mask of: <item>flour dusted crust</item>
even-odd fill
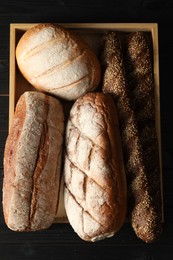
[[[33,231],[47,228],[53,223],[55,216],[57,207],[59,187],[61,163],[64,123],[62,107],[58,100],[42,93],[34,92],[25,92],[20,98],[17,104],[14,118],[9,135],[6,142],[4,158],[4,170],[3,193],[3,210],[6,224],[11,229],[17,231]]]
[[[102,93],[89,93],[77,100],[71,110],[66,131],[66,153],[64,170],[65,182],[65,205],[67,216],[71,225],[80,237],[85,240],[92,241],[100,240],[113,235],[119,230],[123,223],[126,215],[126,181],[124,171],[120,138],[119,131],[118,120],[115,106],[111,97]]]
[[[83,94],[95,89],[99,83],[101,75],[101,71],[99,62],[96,56],[87,44],[83,41],[75,34],[59,25],[51,24],[38,24],[24,33],[19,42],[16,49],[16,58],[20,70],[26,79],[36,88],[44,92],[47,92],[61,98],[69,100],[74,100]]]

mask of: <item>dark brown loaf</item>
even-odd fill
[[[121,228],[126,216],[126,181],[123,162],[121,144],[117,114],[113,100],[111,96],[101,93],[89,93],[77,100],[71,110],[66,132],[66,152],[64,172],[65,178],[65,206],[68,219],[74,230],[82,239],[90,241],[96,241],[113,235]]]
[[[158,205],[155,201],[152,190],[153,185],[151,185],[149,175],[148,169],[146,166],[142,145],[135,115],[131,101],[127,81],[121,45],[119,38],[116,32],[111,32],[104,36],[102,48],[103,48],[102,56],[102,60],[105,71],[103,81],[103,92],[110,93],[114,96],[117,106],[120,123],[121,134],[123,146],[124,159],[128,185],[128,197],[129,213],[132,225],[138,237],[139,237],[146,242],[151,242],[158,238],[160,231],[160,215],[158,216],[158,211],[157,207]],[[156,177],[160,178],[159,173]]]
[[[157,238],[160,234],[162,225],[162,208],[161,189],[161,185],[158,144],[158,140],[156,131],[155,108],[155,96],[154,87],[153,72],[152,51],[151,40],[147,32],[134,32],[129,35],[127,40],[126,53],[126,67],[128,82],[129,93],[132,105],[135,115],[137,122],[138,130],[142,147],[146,170],[147,171],[149,184],[151,188],[150,192],[154,202],[156,215],[155,220],[153,227],[154,228],[153,232],[157,234]],[[139,229],[138,217],[134,216],[133,225],[134,228],[139,237],[143,238],[141,232]]]
[[[19,41],[16,50],[16,58],[20,70],[26,79],[36,88],[40,90],[54,95],[61,98],[69,100],[74,100],[86,93],[95,89],[99,84],[101,73],[99,61],[94,53],[88,45],[78,36],[73,33],[73,32],[58,25],[52,24],[39,24],[26,31]]]
[[[3,209],[5,221],[8,227],[15,231],[33,231],[48,228],[53,222],[56,214],[58,198],[61,164],[62,144],[63,140],[64,122],[62,107],[58,100],[54,98],[38,92],[25,92],[20,98],[17,104],[13,121],[5,146],[4,161],[3,199]]]

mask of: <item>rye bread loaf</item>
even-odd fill
[[[101,75],[101,71],[99,62],[96,56],[87,43],[83,41],[80,37],[69,30],[64,28],[60,25],[50,24],[39,24],[27,30],[18,42],[16,49],[16,56],[18,67],[25,78],[36,88],[43,92],[49,93],[61,98],[69,100],[74,100],[83,94],[93,90],[98,86]]]
[[[48,228],[53,222],[56,214],[59,192],[60,173],[64,125],[64,119],[62,107],[59,101],[54,98],[38,92],[25,92],[20,98],[17,104],[10,132],[6,141],[4,157],[4,169],[3,192],[3,210],[5,221],[8,227],[15,231],[33,231]]]
[[[108,237],[113,236],[122,226],[126,216],[126,183],[119,130],[118,119],[115,105],[111,96],[101,93],[88,93],[77,100],[71,109],[66,131],[66,151],[64,171],[65,181],[64,202],[68,219],[74,230],[82,239],[93,242]]]

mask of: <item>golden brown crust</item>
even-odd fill
[[[96,241],[113,235],[121,228],[126,216],[126,181],[123,164],[121,142],[119,132],[118,120],[115,106],[111,96],[101,93],[89,93],[78,99],[75,103],[71,110],[66,133],[66,156],[64,172],[65,176],[65,205],[68,218],[74,229],[82,239],[90,241]],[[75,212],[72,210],[75,208]]]
[[[115,32],[109,32],[103,40],[103,46],[102,61],[105,69],[103,83],[103,92],[110,93],[114,96],[117,106],[119,116],[124,156],[125,166],[128,182],[129,202],[129,209],[132,225],[137,235],[143,240],[147,242],[153,242],[158,236],[158,223],[160,224],[159,218],[157,215],[157,205],[153,199],[152,187],[150,185],[148,169],[146,168],[144,156],[136,119],[130,99],[130,91],[128,92],[127,80],[121,46],[118,36]]]
[[[63,113],[61,105],[57,99],[38,92],[25,92],[21,97],[17,104],[13,122],[9,135],[6,142],[4,157],[4,170],[3,193],[3,210],[6,223],[9,228],[16,231],[33,231],[48,228],[53,222],[55,218],[57,207],[59,185],[61,165],[61,159],[63,136]]]
[[[36,88],[44,92],[49,93],[58,97],[69,100],[74,100],[84,94],[97,88],[100,81],[101,74],[101,70],[99,62],[95,54],[91,49],[88,44],[83,41],[80,37],[71,31],[56,24],[46,23],[48,24],[39,24],[26,31],[20,39],[16,48],[16,56],[18,67],[25,78]]]
[[[20,137],[24,122],[26,115],[26,107],[25,100],[24,96],[22,96],[18,105],[16,109],[15,116],[15,117],[19,119],[20,120],[15,120],[15,118],[14,118],[12,127],[10,128],[12,129],[9,135],[5,145],[4,156],[4,173],[3,190],[10,191],[13,181],[15,177],[15,167],[16,159],[14,155],[15,154],[16,154],[18,143],[18,141]],[[3,196],[3,212],[6,224],[8,222],[10,208],[10,204],[9,201],[11,201],[13,196],[12,192],[6,192],[6,196]]]

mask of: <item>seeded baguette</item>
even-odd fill
[[[146,242],[152,242],[157,238],[160,231],[157,230],[157,221],[158,221],[156,205],[152,195],[152,185],[151,187],[143,153],[142,146],[135,116],[131,103],[130,96],[128,90],[128,88],[124,62],[123,57],[122,50],[119,38],[116,32],[111,32],[104,35],[102,46],[102,54],[101,58],[104,69],[103,88],[103,93],[110,93],[114,96],[117,107],[119,117],[121,134],[122,141],[126,175],[127,176],[128,194],[129,216],[136,235]]]
[[[158,238],[162,230],[162,208],[161,189],[160,166],[159,161],[158,140],[156,131],[155,108],[155,94],[154,89],[152,53],[151,41],[149,35],[145,32],[135,32],[129,34],[126,44],[126,67],[128,82],[129,93],[131,102],[135,115],[136,119],[145,162],[145,167],[147,172],[149,185],[151,186],[150,192],[154,202],[156,215],[155,220],[155,226],[153,231]],[[141,236],[137,226],[138,222],[134,220],[133,225],[140,237]]]
[[[3,201],[3,210],[5,221],[8,227],[15,231],[34,231],[48,228],[54,221],[56,213],[58,201],[61,165],[62,146],[64,126],[64,119],[62,107],[59,101],[54,98],[38,92],[25,92],[20,98],[16,106],[14,118],[5,146],[4,159]]]

